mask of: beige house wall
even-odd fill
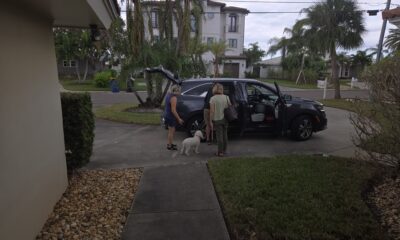
[[[39,15],[19,8],[15,9],[0,3],[0,29],[2,30],[0,38],[0,198],[0,239],[34,239],[36,235],[41,229],[48,216],[66,188],[67,184],[66,168],[62,121],[62,116],[55,54],[52,31],[52,21],[48,19],[40,19]]]

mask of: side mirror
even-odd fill
[[[292,99],[292,96],[287,94],[284,94],[283,96],[284,100],[289,101],[293,100]]]

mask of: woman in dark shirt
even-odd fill
[[[170,150],[177,150],[177,145],[173,144],[173,140],[177,124],[178,124],[182,125],[184,121],[182,120],[177,112],[176,108],[177,102],[177,98],[180,94],[180,87],[177,85],[173,85],[171,88],[170,92],[167,96],[165,102],[165,109],[164,114],[165,124],[167,125],[168,129],[168,136],[167,149]]]

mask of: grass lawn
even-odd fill
[[[100,108],[95,110],[95,116],[98,118],[110,120],[119,122],[128,123],[140,124],[153,125],[160,125],[161,121],[160,117],[161,113],[129,112],[127,109],[136,107],[136,105],[123,103],[125,104],[116,104],[111,106]]]
[[[355,112],[355,111],[358,106],[355,102],[346,100],[347,99],[326,99],[322,100],[317,100],[320,102],[324,104],[325,106],[330,107],[337,108],[353,112]],[[369,102],[365,102],[365,105],[369,104],[367,103]]]
[[[309,83],[303,84],[305,83],[297,84],[294,82],[296,81],[286,80],[268,79],[258,79],[261,81],[272,84],[275,82],[277,82],[279,86],[302,89],[319,89],[316,83]],[[344,80],[340,80],[340,83],[341,87],[350,87],[350,81],[346,79],[342,79]]]
[[[61,80],[60,78],[60,82],[62,85],[66,90],[75,91],[111,91],[111,87],[101,88],[95,86],[93,80],[86,80],[85,82],[81,83],[80,83],[76,80]],[[135,81],[135,89],[138,91],[145,91],[146,89],[146,85],[144,81],[145,80],[140,78]],[[126,91],[126,87],[125,83],[120,83],[120,90],[122,91]]]
[[[209,169],[233,239],[284,239],[288,240],[299,239],[385,239],[381,228],[363,199],[362,192],[367,188],[367,181],[373,177],[377,170],[373,165],[358,161],[335,157],[327,157],[305,156],[285,156],[270,158],[239,158],[211,160],[209,164]]]

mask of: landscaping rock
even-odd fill
[[[104,170],[78,171],[71,177],[69,185],[66,191],[61,198],[50,215],[42,230],[36,239],[114,239],[119,239],[133,200],[142,173],[140,169],[124,169],[122,170]]]
[[[373,203],[377,206],[380,217],[381,223],[385,229],[387,229],[390,237],[395,240],[400,240],[400,177],[394,178],[396,179],[390,178],[385,179],[381,185],[375,187],[371,196]]]

